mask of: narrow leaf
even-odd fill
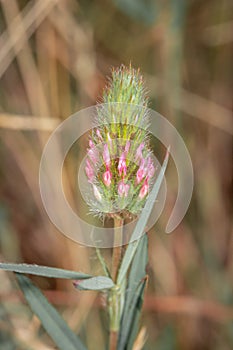
[[[155,201],[162,183],[163,178],[165,173],[168,161],[169,155],[169,149],[168,149],[162,166],[160,170],[159,174],[153,187],[149,195],[145,205],[142,211],[131,238],[130,241],[131,242],[128,246],[122,261],[118,275],[117,284],[121,285],[121,284],[125,277],[139,243],[139,239],[142,235],[144,231]]]
[[[143,297],[146,284],[146,279],[145,279],[141,282],[140,282],[136,291],[134,297],[130,306],[128,310],[128,315],[127,322],[122,327],[118,343],[117,349],[120,350],[125,350],[132,349],[129,347],[133,341],[135,334],[135,327],[134,329],[135,321],[138,323],[139,318],[142,305],[143,301]]]
[[[30,264],[18,264],[4,263],[0,263],[0,269],[21,273],[24,273],[36,275],[43,276],[51,278],[75,279],[84,279],[92,277],[91,275],[86,274],[79,272],[57,268],[54,268],[45,266],[41,266]]]
[[[96,253],[98,258],[100,262],[104,272],[106,276],[110,277],[111,279],[111,274],[106,263],[104,258],[101,253],[99,248],[97,246],[96,248]]]
[[[132,297],[134,294],[133,290],[135,290],[139,282],[145,277],[146,273],[146,266],[148,262],[148,238],[146,234],[140,238],[138,247],[131,264],[130,272],[128,278],[128,284],[127,291],[128,293],[132,292],[131,295]]]
[[[128,280],[125,297],[125,302],[123,314],[121,320],[120,333],[119,337],[122,338],[125,336],[125,340],[123,339],[120,341],[124,343],[127,338],[128,340],[128,345],[129,349],[133,343],[138,331],[139,322],[140,310],[138,310],[138,316],[131,319],[130,309],[136,294],[138,286],[143,278],[145,278],[146,272],[146,267],[148,260],[148,242],[147,235],[143,235],[143,236],[140,240],[138,247],[133,259],[129,275]],[[124,329],[126,324],[131,324],[128,336],[124,335]]]
[[[38,317],[41,321],[42,325],[60,350],[86,350],[86,349],[79,339],[77,335],[69,328],[67,324],[57,311],[48,301],[36,286],[32,283],[30,279],[23,275],[16,273],[16,275],[20,287],[23,292],[26,299],[32,310]]]
[[[103,276],[96,276],[98,277],[93,277],[85,280],[81,280],[75,281],[74,284],[75,288],[79,289],[80,290],[97,290],[112,289],[110,288],[114,287],[114,283],[111,278]]]

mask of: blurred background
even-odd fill
[[[82,271],[88,273],[102,273],[93,249],[81,246],[65,237],[53,226],[44,210],[40,196],[38,181],[38,171],[43,148],[51,133],[60,122],[78,110],[93,105],[100,97],[112,68],[124,64],[139,67],[144,76],[150,99],[150,106],[171,121],[185,141],[193,162],[195,181],[193,197],[186,217],[171,236],[163,233],[177,193],[177,175],[174,163],[170,160],[167,176],[168,192],[166,207],[159,221],[149,234],[149,260],[148,269],[149,279],[143,311],[141,336],[146,335],[145,350],[228,350],[233,349],[233,297],[232,174],[232,145],[233,125],[232,120],[233,2],[229,0],[101,0],[0,0],[0,227],[0,261],[33,263]],[[104,311],[104,299],[94,292],[74,292],[71,282],[34,277],[35,283],[44,290],[50,301],[57,307],[72,329],[79,333],[90,350],[104,349],[107,342],[107,318]],[[28,307],[23,303],[13,276],[1,271],[0,296],[0,349],[54,349],[53,343],[46,335],[37,318],[32,316]],[[63,177],[67,196],[70,202],[76,201],[74,175],[80,153],[74,153],[65,166]],[[164,149],[161,145],[158,149],[158,158],[163,159]],[[109,259],[111,251],[103,250],[103,254]]]

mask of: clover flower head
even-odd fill
[[[120,68],[112,71],[112,79],[103,94],[103,104],[97,104],[96,128],[95,125],[90,136],[85,166],[85,171],[92,195],[92,199],[88,203],[91,211],[102,217],[116,213],[124,218],[138,215],[141,211],[147,198],[153,179],[155,171],[155,167],[148,141],[148,131],[149,119],[147,113],[147,100],[143,80],[138,70],[121,66]]]

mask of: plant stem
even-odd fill
[[[123,227],[124,219],[118,216],[115,216],[114,219],[114,245],[113,249],[112,266],[112,277],[114,282],[116,282],[117,276],[118,271],[122,256],[122,241]]]
[[[121,302],[120,286],[116,286],[110,293],[109,298],[109,309],[110,323],[110,327],[109,350],[116,350],[117,348],[118,333],[120,324]],[[117,279],[117,276],[121,261],[122,257],[122,248],[121,243],[122,245],[123,224],[124,220],[118,216],[114,216],[114,243],[112,261],[112,278],[115,283]]]
[[[117,348],[117,332],[113,331],[110,332],[109,348],[111,350],[116,350]]]

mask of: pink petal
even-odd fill
[[[108,170],[103,174],[103,178],[104,184],[108,187],[109,187],[111,183],[112,175],[110,171]]]
[[[140,144],[136,151],[136,159],[142,159],[143,158],[142,151],[144,147],[144,142]]]
[[[95,148],[93,149],[89,149],[88,151],[88,155],[92,162],[95,164],[97,163],[99,157],[98,152]]]
[[[136,180],[137,184],[139,184],[145,176],[146,174],[145,159],[142,158],[141,160],[140,167],[138,169],[136,176]]]
[[[151,178],[153,177],[155,172],[155,168],[153,164],[150,164],[149,168],[148,169],[148,177]]]
[[[128,139],[125,146],[125,153],[127,154],[129,151],[130,146],[130,142]]]
[[[147,179],[146,179],[142,187],[141,188],[139,195],[139,198],[142,199],[148,194],[149,188],[148,182]]]
[[[96,132],[97,135],[100,140],[103,141],[103,139],[99,129],[97,129]]]
[[[108,146],[106,143],[104,146],[103,157],[106,167],[109,167],[110,163],[110,155],[109,151]]]
[[[144,169],[140,167],[137,172],[136,176],[137,184],[139,184],[145,176],[145,171]]]
[[[127,169],[125,157],[125,153],[123,152],[119,159],[118,168],[119,173],[120,177],[122,174],[123,172],[125,177],[126,175]]]
[[[93,182],[95,175],[94,169],[92,167],[88,159],[86,159],[86,164],[85,171],[88,178],[90,182]]]
[[[90,148],[94,148],[95,146],[94,142],[90,139],[89,142],[89,146]]]
[[[147,163],[145,167],[145,172],[147,173],[147,177],[150,178],[152,178],[155,172],[155,168],[152,160],[150,156],[147,159]]]

